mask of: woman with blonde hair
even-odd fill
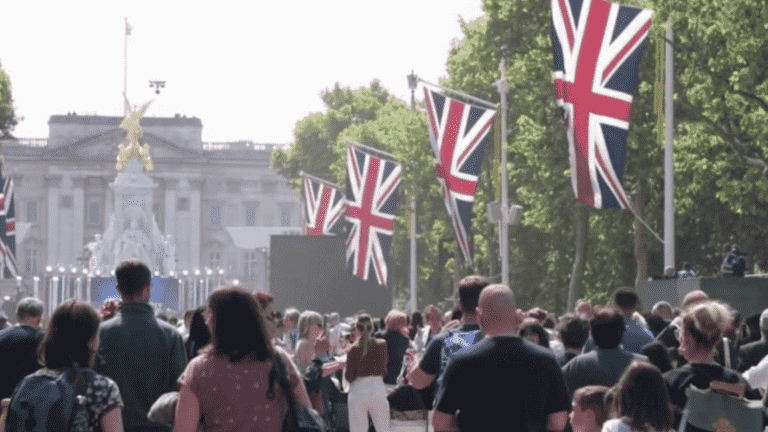
[[[666,372],[664,376],[672,402],[676,406],[675,425],[679,424],[681,416],[681,411],[685,408],[687,401],[686,389],[691,385],[703,390],[708,389],[712,381],[720,381],[733,384],[737,384],[745,388],[745,398],[750,399],[760,399],[759,392],[752,390],[743,378],[735,371],[719,364],[714,360],[716,345],[723,336],[723,332],[731,317],[729,309],[723,304],[716,302],[706,302],[695,305],[684,313],[681,327],[676,330],[676,335],[680,342],[679,350],[688,363],[682,367]]]
[[[318,312],[308,310],[301,313],[298,322],[298,338],[295,351],[294,360],[299,371],[303,373],[310,364],[316,355],[316,343],[324,337],[323,318]]]
[[[348,409],[350,432],[366,432],[368,428],[368,414],[370,414],[377,432],[388,432],[390,417],[386,390],[383,379],[387,372],[388,350],[386,341],[372,337],[373,325],[370,315],[362,314],[357,317],[355,324],[355,336],[356,340],[348,350],[345,377],[350,384],[350,389],[348,395]]]

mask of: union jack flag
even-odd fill
[[[569,143],[572,184],[577,199],[588,206],[596,208],[620,208],[633,210],[620,181],[624,174],[627,137],[638,68],[651,23],[652,11],[610,3],[604,0],[552,0],[555,91],[558,105],[565,109],[565,125]]]
[[[0,278],[14,278],[18,275],[15,256],[15,227],[14,184],[12,176],[4,179],[0,175],[0,180],[3,185],[2,195],[0,193],[0,253],[2,256],[2,263],[3,271]]]
[[[342,226],[341,222],[345,207],[345,203],[344,198],[340,189],[305,176],[304,181],[305,205],[305,217],[304,230],[306,235],[318,236],[323,235],[337,235]]]
[[[441,185],[445,204],[452,221],[457,239],[466,261],[471,263],[471,226],[474,198],[480,169],[488,142],[492,136],[490,132],[494,123],[496,110],[466,104],[424,87],[432,149],[436,162],[436,173]]]
[[[346,203],[346,219],[350,224],[348,238],[346,242],[346,263],[354,275],[364,280],[372,280],[383,286],[387,283],[389,257],[395,222],[395,218],[398,202],[398,187],[401,180],[402,170],[398,163],[373,156],[350,146],[347,156]]]

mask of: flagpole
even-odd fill
[[[124,117],[128,115],[128,107],[125,101],[127,97],[127,49],[128,37],[130,34],[130,26],[127,20],[127,17],[124,17],[125,21],[124,47],[124,88],[123,92],[124,98],[122,103],[124,110]]]
[[[411,199],[410,208],[410,270],[409,274],[410,288],[410,294],[409,309],[411,313],[415,312],[417,308],[417,249],[416,236],[417,228],[416,211],[417,207],[416,198],[416,183],[414,174],[414,181]],[[418,78],[412,70],[411,74],[407,76],[410,90],[411,90],[411,111],[415,113],[415,92],[418,82]]]
[[[420,78],[416,78],[421,82],[430,86],[439,88],[447,92],[450,92],[461,96],[468,99],[484,105],[489,108],[494,109],[494,110],[498,108],[498,105],[493,103],[476,97],[461,91],[456,90],[452,89],[436,84],[431,83]]]
[[[390,159],[395,162],[397,162],[395,156],[385,151],[368,146],[352,141],[348,141],[347,144],[371,152],[376,153],[380,156],[383,156]]]
[[[667,20],[667,24],[665,45],[666,49],[665,93],[665,123],[666,127],[665,152],[665,197],[664,228],[664,269],[670,268],[675,269],[675,259],[674,218],[675,207],[674,204],[674,176],[673,153],[674,116],[673,115],[673,79],[674,69],[672,43],[674,36],[671,20]]]
[[[505,144],[507,136],[506,126],[507,116],[507,92],[508,90],[505,71],[506,67],[506,58],[502,55],[500,66],[501,77],[497,84],[497,88],[500,95],[502,116],[501,114],[501,138],[500,160],[501,170],[501,193],[500,202],[501,212],[499,236],[499,243],[501,262],[501,283],[509,287],[509,238],[508,231],[509,227],[508,192],[507,169],[507,153]]]
[[[314,176],[303,171],[299,171],[299,175],[303,177],[306,177],[321,183],[334,187],[338,189],[342,188],[336,184],[318,177]]]

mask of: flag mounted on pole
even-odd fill
[[[304,177],[304,190],[305,210],[304,233],[312,236],[331,235],[335,235],[341,232],[345,205],[344,197],[339,187],[323,180],[302,172],[299,174]]]
[[[577,200],[592,208],[619,208],[633,210],[620,181],[625,171],[626,142],[631,115],[632,101],[645,40],[651,27],[652,10],[613,4],[604,0],[552,0],[555,91],[558,105],[565,109],[565,125],[569,144],[572,184]]]
[[[2,195],[0,193],[0,252],[2,255],[2,264],[3,270],[0,278],[14,278],[18,275],[15,256],[15,245],[16,233],[14,195],[14,184],[12,176],[3,179],[0,173],[0,181],[3,185]]]
[[[402,174],[401,165],[393,161],[377,157],[352,146],[348,146],[347,153],[346,204],[346,220],[350,223],[348,237],[346,243],[346,259],[347,265],[354,275],[364,280],[371,280],[382,286],[387,286],[388,266],[399,196],[398,189]]]
[[[466,262],[471,263],[471,251],[472,247],[471,232],[472,211],[477,183],[486,148],[494,135],[490,133],[496,118],[496,111],[489,108],[467,104],[425,87],[425,96],[432,149],[435,159],[437,176],[441,185],[445,204],[452,221],[457,240]]]

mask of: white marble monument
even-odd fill
[[[121,127],[127,131],[126,144],[121,144],[116,165],[117,174],[114,181],[109,184],[114,196],[114,212],[110,216],[106,231],[102,235],[96,234],[94,241],[85,246],[90,250],[89,270],[92,275],[108,275],[123,261],[130,259],[138,259],[147,265],[153,273],[165,276],[173,275],[176,270],[175,245],[170,235],[164,236],[160,230],[153,211],[153,191],[157,186],[145,171],[151,171],[153,167],[148,144],[141,144],[142,132],[140,124],[141,118],[148,107],[148,103],[138,110],[132,110],[122,122]]]

